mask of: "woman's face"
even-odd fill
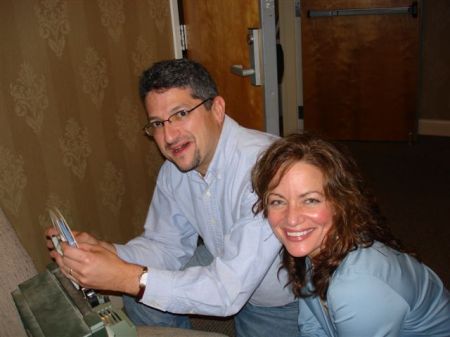
[[[332,205],[326,200],[323,188],[323,174],[317,167],[305,162],[296,162],[284,175],[277,186],[269,193],[267,203],[268,219],[275,234],[292,256],[298,257],[302,257],[306,256],[313,257],[318,254],[328,232],[333,224],[333,212]]]

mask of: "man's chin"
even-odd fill
[[[196,167],[186,167],[186,168],[178,166],[179,165],[176,165],[180,172],[181,171],[182,173],[186,173],[189,172],[193,170],[195,170]]]
[[[199,165],[191,164],[185,164],[179,163],[173,160],[170,160],[178,169],[180,172],[185,173],[189,172],[190,171],[195,170],[198,166]]]

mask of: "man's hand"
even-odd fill
[[[105,241],[102,241],[97,239],[89,233],[85,232],[72,231],[72,232],[78,244],[85,243],[92,245],[99,245],[106,249],[115,254],[116,253],[115,248],[113,245]],[[51,239],[52,236],[59,236],[59,233],[57,229],[53,227],[48,227],[45,231],[46,240],[47,238],[46,244],[50,251],[54,250],[54,245]],[[51,251],[50,255],[55,258]]]
[[[139,282],[138,278],[142,270],[141,266],[129,263],[119,258],[115,253],[104,247],[98,242],[94,244],[78,241],[79,248],[71,247],[65,243],[62,244],[64,255],[62,256],[56,253],[50,253],[54,257],[61,270],[66,276],[85,288],[90,288],[94,289],[116,291],[129,294],[133,296],[137,295],[139,291]],[[90,240],[91,236],[85,238]]]
[[[50,251],[50,255],[58,265],[63,274],[77,283],[82,287],[103,290],[117,291],[132,295],[136,295],[139,290],[139,286],[138,277],[142,271],[142,267],[128,263],[122,260],[117,256],[115,248],[112,244],[97,239],[89,233],[72,231],[79,247],[72,247],[64,242],[60,242],[61,254],[55,249],[51,236],[60,236],[58,231],[55,227],[50,227],[45,230],[46,240],[46,244]]]

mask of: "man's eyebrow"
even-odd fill
[[[183,110],[188,110],[185,104],[180,104],[169,110],[171,111],[167,114],[167,118],[175,113],[179,112]],[[148,119],[150,121],[160,121],[166,118],[162,118],[155,116],[149,116]]]
[[[155,121],[159,121],[163,120],[159,118],[154,116],[149,116],[148,119],[148,121],[152,122]]]

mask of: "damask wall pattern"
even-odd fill
[[[142,127],[146,121],[145,112],[138,96],[138,76],[155,61],[173,57],[169,0],[1,0],[0,8],[0,206],[16,230],[22,242],[40,271],[50,262],[42,231],[50,224],[46,209],[55,206],[59,208],[73,229],[90,231],[103,239],[115,242],[124,242],[141,232],[162,158],[154,143],[143,134]]]

